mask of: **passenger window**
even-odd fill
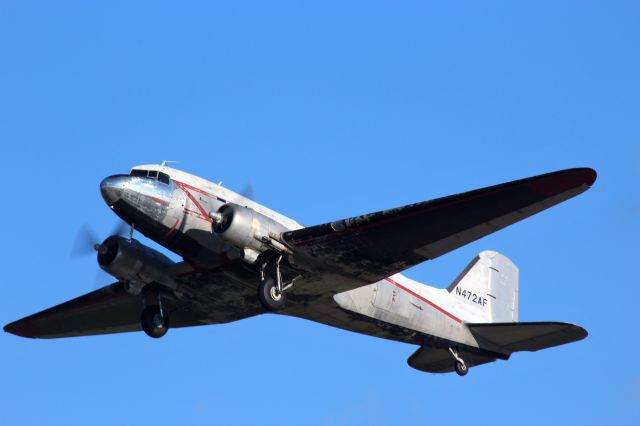
[[[167,174],[160,172],[159,175],[158,179],[161,183],[168,184],[169,184],[170,180],[169,176]]]
[[[158,171],[149,171],[148,173],[148,177],[155,179],[159,178],[158,177]]]

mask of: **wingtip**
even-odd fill
[[[580,326],[576,325],[573,326],[576,327],[576,328],[578,332],[579,336],[578,340],[582,340],[588,337],[589,336],[589,332],[584,328]]]
[[[581,326],[572,323],[562,322],[556,322],[556,323],[565,327],[565,331],[568,332],[573,333],[574,337],[571,342],[581,341],[589,336],[589,334],[587,330]]]
[[[594,183],[597,177],[596,171],[591,168],[571,168],[533,177],[529,179],[529,186],[536,191],[549,197],[561,194],[570,191],[579,190],[578,194],[590,188]],[[572,196],[578,195],[574,193]]]
[[[595,169],[589,168],[580,168],[575,170],[580,173],[580,176],[585,185],[589,186],[590,188],[594,184],[597,178],[597,173]]]
[[[29,338],[38,338],[41,334],[41,330],[31,324],[27,322],[20,321],[16,321],[11,323],[4,326],[3,329],[6,332],[20,337]]]
[[[590,187],[593,185],[597,178],[597,172],[593,168],[585,167],[581,167],[579,168],[575,168],[562,170],[557,172],[557,174],[563,176],[563,180],[568,184],[575,186],[575,187],[583,185]]]

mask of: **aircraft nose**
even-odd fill
[[[109,176],[102,181],[100,185],[100,189],[102,197],[109,206],[113,206],[122,196],[124,189],[124,182],[122,176]]]

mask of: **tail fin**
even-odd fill
[[[451,285],[446,289],[451,294],[453,309],[459,312],[465,321],[486,323],[497,322],[516,322],[518,318],[518,268],[506,257],[494,251],[483,251],[475,257],[472,261]]]

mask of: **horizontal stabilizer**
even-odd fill
[[[558,322],[516,322],[512,323],[496,323],[466,324],[474,336],[510,352],[525,351],[535,351],[584,339],[588,334],[586,330],[576,325]]]
[[[410,366],[418,370],[433,373],[446,373],[454,371],[455,361],[448,349],[427,347],[423,346],[416,351],[407,361]],[[471,367],[487,363],[494,362],[497,358],[484,353],[460,350],[459,355],[464,359],[467,366]]]
[[[581,340],[587,336],[587,331],[578,326],[572,324],[556,322],[535,322],[519,323],[494,323],[466,324],[485,349],[472,350],[471,348],[459,348],[458,352],[468,367],[471,367],[492,362],[498,359],[508,359],[511,352],[522,351],[535,351]],[[408,360],[408,364],[412,367],[419,370],[432,373],[445,373],[454,371],[455,360],[448,349],[423,346],[416,351]],[[492,353],[490,349],[500,349],[509,353]]]

